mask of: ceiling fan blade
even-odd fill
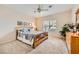
[[[35,14],[37,11],[34,11]]]
[[[34,12],[34,13],[39,12],[40,13],[42,11],[37,11],[39,10],[35,11]]]
[[[50,5],[49,4],[48,9],[42,9],[42,8],[39,4],[38,7],[36,10],[35,12],[34,10],[34,13],[39,12],[39,13],[43,11],[48,11],[50,7],[51,9],[52,7],[52,5]]]
[[[48,9],[41,9],[41,11],[48,11]]]
[[[52,5],[47,6],[50,8],[52,8]]]

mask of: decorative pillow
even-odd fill
[[[40,34],[40,36],[42,39],[45,35],[44,34]]]

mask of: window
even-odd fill
[[[43,23],[43,31],[45,31],[46,32],[51,31],[56,29],[56,20],[45,20]]]

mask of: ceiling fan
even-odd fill
[[[39,13],[43,11],[48,11],[50,7],[51,9],[52,7],[52,5],[49,5],[47,9],[42,8],[39,4],[38,7],[34,12],[34,13],[39,12]]]

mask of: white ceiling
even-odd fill
[[[68,10],[72,9],[72,5],[70,4],[52,4],[52,9],[51,7],[48,11],[44,11],[40,13],[34,13],[34,11],[38,8],[38,4],[8,4],[10,5],[5,5],[5,6],[10,8],[14,10],[19,12],[20,13],[31,16],[36,16],[34,17],[41,16],[45,16],[57,13]],[[41,4],[41,7],[44,8],[48,8],[49,4]]]

